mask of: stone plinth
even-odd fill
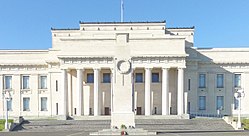
[[[147,130],[139,129],[106,129],[96,132],[90,133],[90,135],[121,135],[122,131],[125,131],[126,133],[126,135],[141,135],[139,136],[144,135],[157,135],[157,133],[155,132],[148,132]]]

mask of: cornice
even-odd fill
[[[84,58],[82,59],[87,58],[113,58],[113,56],[100,56],[102,55],[98,56],[90,56],[76,55],[58,55],[57,57],[60,59],[73,58]]]
[[[186,54],[160,54],[162,55],[158,54],[156,55],[134,55],[130,57],[135,58],[166,58],[164,57],[168,58],[181,57],[186,57],[190,55]]]

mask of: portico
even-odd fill
[[[62,70],[61,77],[63,82],[62,86],[63,90],[60,95],[63,96],[61,101],[65,102],[62,104],[63,112],[61,115],[78,116],[102,116],[111,114],[112,106],[112,85],[114,81],[113,75],[112,71],[113,67],[97,67],[89,68],[91,67],[78,66],[77,68],[73,68],[73,63],[70,68]],[[183,85],[184,69],[182,68],[172,67],[168,66],[164,67],[149,67],[136,67],[133,69],[134,85],[134,101],[133,105],[134,109],[136,115],[143,115],[147,116],[156,115],[180,115],[184,114],[184,99],[183,92],[184,94]],[[136,81],[142,77],[138,77],[141,72],[142,76],[143,82]]]

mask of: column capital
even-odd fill
[[[84,71],[86,69],[84,68],[76,68],[76,70]]]
[[[144,67],[145,70],[149,70],[153,69],[152,65],[151,67]]]
[[[171,68],[169,67],[163,67],[160,69],[165,70],[169,70]]]
[[[100,70],[102,68],[98,67],[94,67],[93,70]]]
[[[69,72],[71,70],[67,68],[61,68],[62,72],[63,71]]]
[[[177,69],[182,69],[183,70],[187,67],[177,67]]]

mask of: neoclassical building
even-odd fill
[[[123,94],[113,94],[115,78],[117,56],[121,54],[126,57],[131,65],[132,73],[132,89],[127,91],[131,91],[132,111],[137,115],[169,115],[200,114],[208,116],[214,116],[218,114],[227,115],[235,115],[238,111],[238,100],[234,98],[234,93],[240,89],[244,90],[245,96],[242,100],[242,113],[245,117],[249,115],[249,108],[247,105],[249,101],[248,93],[249,89],[249,48],[211,48],[201,49],[194,47],[194,27],[184,27],[170,28],[166,27],[166,21],[160,22],[80,22],[80,27],[76,29],[51,29],[52,37],[52,48],[45,50],[0,50],[0,92],[2,95],[0,105],[0,116],[4,118],[6,106],[10,116],[38,117],[75,116],[98,116],[111,115],[113,106],[118,100],[113,101],[114,96]],[[6,103],[4,97],[10,93],[11,100]],[[125,69],[126,65],[120,67]],[[115,53],[118,49],[119,53]]]

